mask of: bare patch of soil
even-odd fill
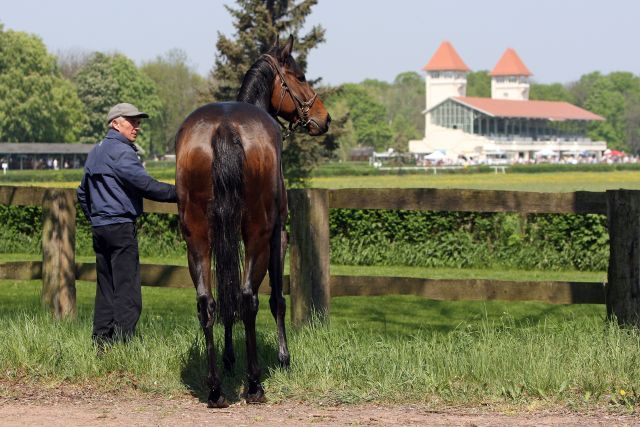
[[[160,426],[191,425],[240,426],[258,425],[267,426],[343,426],[347,425],[388,426],[443,426],[447,425],[478,426],[547,426],[566,425],[595,426],[640,425],[640,417],[632,414],[599,410],[586,413],[578,413],[560,409],[553,411],[499,409],[487,407],[444,407],[435,409],[427,406],[407,405],[384,406],[371,404],[359,405],[323,406],[300,402],[269,403],[260,405],[235,404],[226,409],[209,409],[196,398],[183,395],[172,398],[152,396],[148,394],[99,391],[90,385],[45,387],[31,384],[15,383],[0,380],[0,423],[4,426],[27,425],[65,426],[76,425],[121,426],[156,425]]]

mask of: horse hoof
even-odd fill
[[[209,398],[208,396],[207,406],[210,408],[225,408],[229,406],[229,404],[226,400],[224,396],[218,391],[210,391]]]
[[[245,399],[247,404],[259,404],[266,403],[266,399],[264,391],[261,385],[259,383],[256,388],[255,392],[249,392],[248,389],[245,393]]]
[[[279,358],[280,367],[284,369],[289,369],[290,367],[290,358],[289,354],[285,354],[287,355],[279,355],[278,360]]]

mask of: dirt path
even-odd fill
[[[394,406],[364,405],[322,406],[293,402],[258,405],[235,404],[225,409],[209,409],[195,398],[184,396],[175,399],[161,398],[151,398],[147,396],[98,393],[87,387],[65,387],[45,390],[35,387],[11,387],[5,383],[0,385],[0,426],[30,425],[59,426],[88,425],[97,426],[183,426],[289,426],[341,426],[350,425],[363,426],[442,426],[446,425],[479,426],[549,426],[566,425],[595,426],[640,425],[640,416],[600,411],[583,414],[565,411],[520,411],[516,413],[485,408],[444,408],[436,410],[418,406]]]

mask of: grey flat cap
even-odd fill
[[[149,116],[147,113],[139,111],[135,106],[129,103],[119,103],[110,109],[107,115],[107,123],[109,123],[114,119],[118,117],[133,117],[148,118]]]

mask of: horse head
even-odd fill
[[[294,38],[290,36],[284,46],[280,48],[278,40],[265,57],[274,69],[275,73],[271,101],[271,108],[277,115],[290,122],[290,128],[304,127],[310,135],[315,136],[323,134],[328,131],[331,118],[323,103],[306,80],[304,73],[291,55]]]

